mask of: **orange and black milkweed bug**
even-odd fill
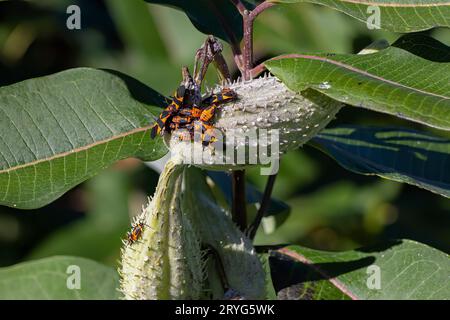
[[[138,222],[132,226],[132,230],[129,232],[127,232],[127,240],[129,245],[133,244],[135,242],[140,239],[141,236],[144,229],[145,224],[141,221]]]
[[[189,96],[185,98],[186,90],[182,84],[175,93],[172,101],[160,115],[151,130],[151,137],[154,138],[165,131],[169,133],[182,129],[188,130],[179,135],[179,139],[184,141],[195,140],[194,132],[200,133],[203,145],[207,145],[217,140],[214,136],[214,129],[212,122],[216,111],[221,104],[234,100],[238,97],[232,89],[226,88],[222,89],[220,93],[210,95],[202,99],[200,106],[194,105],[185,105],[185,101],[189,101]]]
[[[182,84],[175,92],[172,101],[159,116],[156,120],[156,122],[151,130],[151,137],[154,138],[162,133],[166,125],[167,120],[171,117],[175,115],[182,106],[183,105],[184,97],[186,89]]]

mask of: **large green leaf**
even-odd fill
[[[275,288],[280,299],[305,299],[309,300],[328,299],[448,299],[450,295],[450,287],[448,283],[450,272],[449,255],[420,243],[408,240],[401,240],[388,243],[382,246],[342,252],[332,252],[320,251],[297,246],[290,246],[276,250],[270,252],[271,273]]]
[[[308,2],[327,6],[345,13],[365,23],[374,12],[370,8],[378,6],[380,15],[380,28],[398,32],[410,32],[424,30],[440,26],[450,27],[450,2],[447,0],[350,0],[270,0],[268,1],[283,3],[295,3]]]
[[[373,128],[350,126],[322,130],[313,140],[313,145],[331,156],[347,169],[361,174],[376,175],[389,179],[401,182],[405,182],[437,193],[446,197],[450,197],[450,172],[448,168],[450,161],[450,140],[411,130],[395,128]]]
[[[6,299],[10,300],[21,299],[80,300],[81,299],[98,300],[110,300],[119,298],[119,293],[116,288],[118,288],[119,278],[117,272],[113,269],[87,259],[75,257],[54,256],[54,257],[22,263],[13,266],[0,269],[0,299]],[[79,275],[78,279],[74,278]]]
[[[156,160],[167,152],[161,139],[154,140],[150,139],[149,131],[154,117],[160,110],[155,106],[164,104],[164,97],[133,79],[113,71],[79,68],[44,77],[24,81],[13,85],[0,88],[0,204],[20,208],[35,208],[49,203],[74,186],[91,177],[118,160],[130,157],[136,157],[146,160]]]
[[[296,91],[302,91],[308,88],[313,88],[335,99],[353,106],[365,108],[390,114],[445,130],[450,130],[450,63],[428,61],[405,50],[397,47],[390,47],[375,53],[362,55],[342,54],[337,55],[315,54],[300,54],[281,56],[265,62],[268,69],[283,81],[287,86]]]
[[[144,0],[150,3],[162,4],[177,8],[185,12],[195,27],[200,31],[206,34],[211,34],[220,38],[230,43],[237,43],[242,39],[243,31],[243,24],[241,15],[230,0]],[[252,9],[256,3],[262,1],[254,0],[242,1],[248,9]]]

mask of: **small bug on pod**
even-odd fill
[[[139,240],[141,236],[144,229],[145,224],[142,221],[138,221],[137,223],[132,226],[132,230],[128,232],[127,233],[127,241],[128,245],[130,245],[134,243],[138,240]]]

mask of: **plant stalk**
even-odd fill
[[[254,21],[258,15],[267,9],[275,5],[275,3],[265,1],[256,7],[251,11],[246,10],[242,13],[243,19],[243,24],[244,32],[243,36],[244,40],[243,49],[243,53],[244,75],[243,73],[244,80],[249,80],[253,77],[251,71],[253,67],[253,31]]]
[[[232,195],[233,199],[232,208],[232,216],[233,220],[239,228],[242,231],[246,230],[247,226],[246,197],[245,192],[245,170],[237,170],[232,172]]]
[[[243,54],[237,54],[236,47],[233,50],[234,58],[244,80],[248,80],[252,79],[253,58],[253,28],[256,17],[265,10],[275,5],[274,3],[265,1],[256,7],[251,11],[247,10],[244,5],[240,0],[230,0],[236,7],[242,16],[243,18]],[[235,222],[243,231],[246,230],[247,221],[246,220],[246,208],[245,185],[245,170],[233,171],[232,181],[233,188],[232,192],[233,196],[232,215]],[[252,226],[252,231],[256,224],[256,229],[257,229],[266,209],[264,198],[257,216],[262,215],[259,219],[259,221],[255,221]],[[273,185],[273,181],[271,185],[267,184],[266,189],[268,192],[269,203]],[[257,230],[251,232],[256,233]],[[269,177],[269,182],[271,181]]]
[[[261,222],[269,207],[270,203],[271,196],[276,178],[277,174],[274,174],[269,176],[265,189],[262,200],[260,204],[260,207],[254,220],[251,225],[247,228],[246,234],[249,238],[249,239],[253,240],[255,236]]]

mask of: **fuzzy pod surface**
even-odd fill
[[[123,294],[125,299],[139,300],[144,299],[198,299],[202,291],[203,274],[204,266],[202,260],[200,243],[189,220],[182,214],[180,199],[184,166],[172,158],[166,165],[160,177],[155,195],[143,209],[141,215],[137,217],[134,223],[142,222],[144,226],[142,234],[138,240],[130,244],[126,240],[122,249],[120,274],[121,278],[120,290]]]
[[[217,204],[209,186],[206,182],[205,175],[197,168],[192,167],[186,169],[184,173],[185,188],[183,192],[182,206],[184,214],[190,219],[203,244],[213,248],[218,256],[211,255],[210,259],[214,262],[212,268],[208,268],[206,276],[209,289],[213,294],[213,298],[222,299],[227,295],[222,289],[231,290],[246,299],[266,299],[265,278],[265,271],[250,239],[245,236],[234,223],[231,218],[231,214]],[[217,284],[217,276],[219,267],[223,267],[226,284],[228,288],[224,288],[222,283]]]
[[[255,79],[230,83],[224,86],[236,92],[237,100],[220,106],[215,116],[214,125],[223,135],[224,140],[214,144],[214,148],[208,147],[202,148],[199,143],[180,142],[176,135],[166,136],[165,140],[172,153],[180,153],[186,163],[194,164],[204,168],[221,170],[228,169],[240,169],[253,164],[266,164],[267,156],[277,156],[299,147],[312,138],[332,120],[343,105],[316,91],[308,89],[300,93],[292,91],[276,77],[266,75]],[[239,152],[244,155],[244,161],[237,160]],[[213,92],[220,92],[222,87],[216,87]],[[201,153],[202,160],[198,160]]]

